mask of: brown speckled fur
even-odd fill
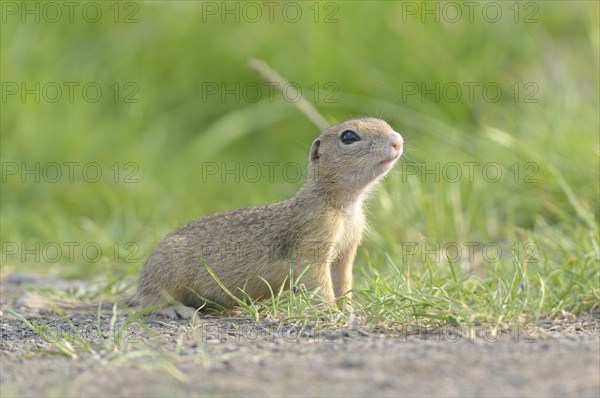
[[[292,198],[278,203],[214,214],[195,220],[167,235],[151,253],[140,274],[138,292],[133,302],[144,307],[158,306],[163,314],[174,317],[187,317],[205,303],[196,294],[226,307],[232,307],[235,303],[207,271],[203,260],[231,292],[241,297],[240,287],[251,297],[257,299],[271,296],[265,280],[277,291],[283,283],[289,284],[290,267],[294,267],[294,274],[298,275],[309,265],[300,282],[308,289],[320,288],[320,295],[326,300],[333,301],[342,297],[350,298],[352,283],[352,267],[357,247],[360,242],[365,224],[362,206],[365,196],[378,180],[389,171],[402,152],[402,138],[383,120],[372,118],[348,120],[328,128],[313,143],[309,160],[307,178],[303,186]],[[361,141],[346,144],[341,142],[340,135],[349,128],[361,136]],[[380,162],[388,159],[392,160],[383,166]]]

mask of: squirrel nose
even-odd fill
[[[394,150],[398,151],[402,150],[403,144],[403,140],[400,134],[396,133],[395,132],[395,136],[393,139],[391,144],[394,149]]]

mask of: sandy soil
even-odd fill
[[[596,312],[586,316],[553,320],[496,333],[492,325],[463,325],[459,327],[424,328],[417,325],[402,325],[389,329],[360,326],[345,329],[306,327],[263,320],[258,323],[245,318],[201,317],[192,327],[187,321],[173,321],[158,317],[144,317],[141,324],[128,325],[117,344],[106,343],[116,339],[111,327],[111,312],[105,310],[99,323],[95,312],[71,313],[68,317],[73,326],[91,343],[92,353],[78,351],[74,357],[43,353],[56,348],[13,316],[7,309],[12,308],[32,322],[65,332],[65,339],[76,346],[72,328],[66,320],[54,315],[40,315],[30,308],[19,307],[19,298],[23,293],[21,280],[1,280],[0,353],[2,396],[264,396],[600,396],[600,314]],[[115,321],[117,326],[124,326],[123,318]]]

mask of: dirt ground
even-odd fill
[[[23,294],[22,281],[6,278],[0,281],[1,301],[0,381],[2,397],[17,396],[600,396],[600,313],[542,322],[496,333],[492,325],[485,324],[430,328],[407,324],[385,329],[358,325],[345,329],[310,327],[277,323],[267,320],[255,322],[246,318],[203,316],[191,326],[188,321],[174,321],[156,317],[142,317],[143,324],[129,324],[121,336],[111,330],[111,311],[104,311],[99,323],[95,312],[72,313],[67,317],[79,333],[90,343],[91,352],[76,351],[77,355],[70,357],[42,352],[56,349],[46,339],[32,331],[7,310],[13,308],[33,323],[65,332],[65,341],[76,347],[78,340],[67,321],[55,315],[45,315],[41,318],[32,309],[19,306],[19,299]],[[125,326],[123,317],[112,322],[117,326]],[[49,341],[53,338],[50,332],[43,332]]]

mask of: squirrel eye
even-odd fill
[[[360,136],[355,132],[351,130],[345,130],[342,134],[340,138],[343,144],[350,144],[354,142],[359,141],[361,140]]]

